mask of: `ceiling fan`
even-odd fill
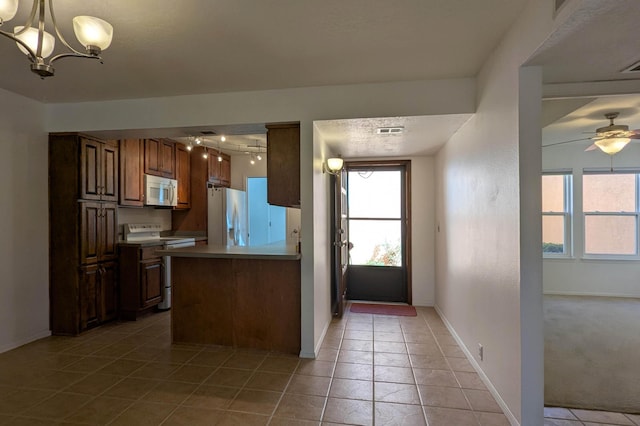
[[[630,130],[628,125],[623,125],[615,124],[614,121],[618,116],[620,112],[605,113],[605,117],[611,121],[608,126],[597,128],[593,137],[577,139],[568,141],[548,144],[544,145],[544,147],[552,146],[575,142],[585,140],[592,140],[595,142],[584,151],[591,151],[599,148],[602,151],[610,155],[614,155],[619,152],[633,139],[640,139],[640,129]]]

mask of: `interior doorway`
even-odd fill
[[[401,161],[377,161],[347,162],[345,168],[347,195],[347,229],[349,246],[346,294],[347,299],[352,300],[411,303],[410,202],[410,160]]]

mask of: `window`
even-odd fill
[[[638,256],[638,222],[640,213],[638,192],[640,175],[636,172],[616,173],[598,173],[585,171],[583,178],[584,245],[585,255],[605,256]]]
[[[544,257],[566,257],[571,255],[571,224],[572,204],[571,200],[572,176],[569,172],[549,172],[542,175],[542,238],[543,244],[542,249]]]
[[[350,265],[386,266],[399,267],[403,265],[402,241],[403,221],[402,170],[389,168],[378,168],[374,170],[358,170],[354,167],[348,171],[348,217],[349,241],[354,245],[350,252]]]

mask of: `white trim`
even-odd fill
[[[464,343],[438,306],[436,305],[434,308],[444,323],[451,334],[465,354],[468,360],[476,371],[481,379],[495,399],[512,426],[520,426],[520,424],[491,382]]]
[[[636,299],[640,298],[640,295],[636,294],[624,294],[614,293],[592,292],[582,292],[560,291],[544,291],[543,295],[571,296],[579,296],[602,297],[629,298],[633,298]]]
[[[38,340],[42,338],[51,336],[51,330],[45,330],[47,331],[42,331],[31,336],[11,342],[1,347],[0,348],[0,353],[6,352],[16,348],[32,342]]]
[[[320,350],[320,348],[322,344],[327,332],[333,318],[331,315],[331,319],[326,323],[322,333],[312,353],[310,352],[301,351],[299,355],[300,358],[308,358],[315,359]]]

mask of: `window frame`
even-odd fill
[[[554,217],[564,217],[564,232],[563,253],[556,253],[542,252],[543,258],[548,259],[563,259],[572,258],[574,255],[573,232],[573,175],[572,170],[555,170],[543,171],[542,177],[554,175],[557,176],[563,176],[563,212],[545,211],[541,211],[541,221],[545,216]]]
[[[631,168],[601,169],[584,169],[582,175],[582,197],[583,203],[582,210],[583,220],[582,235],[583,253],[582,255],[584,259],[593,260],[618,260],[635,261],[640,260],[640,169]],[[584,176],[589,175],[597,175],[599,174],[612,175],[629,174],[633,174],[635,178],[635,212],[593,211],[584,211]],[[635,217],[635,254],[624,254],[620,253],[616,254],[606,253],[587,253],[586,249],[587,233],[587,216],[596,216]]]

